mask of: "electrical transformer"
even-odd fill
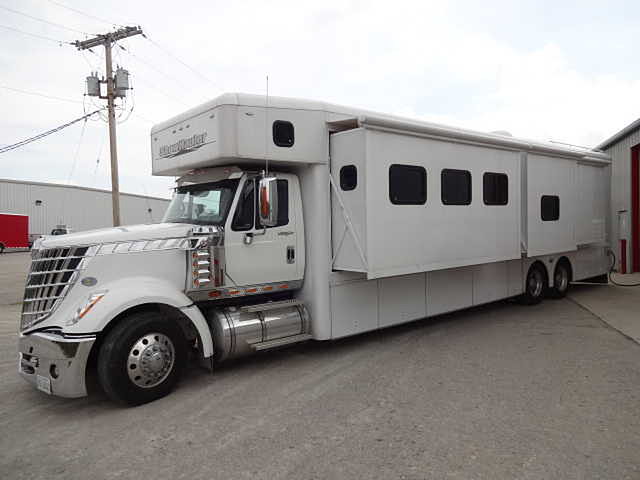
[[[120,67],[116,69],[115,78],[115,97],[126,97],[126,92],[129,88],[129,72],[125,69]]]
[[[91,75],[86,77],[87,91],[87,96],[100,96],[100,83],[97,74],[93,73]]]

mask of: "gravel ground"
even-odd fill
[[[16,333],[27,254],[6,254],[0,260],[0,479],[82,479],[91,478],[216,479],[398,478],[509,479],[640,479],[640,347],[571,300],[547,301],[531,308],[503,302],[335,342],[305,344],[224,365],[213,374],[193,367],[173,395],[147,405],[127,409],[112,405],[100,391],[77,401],[44,396],[19,378],[16,368]]]

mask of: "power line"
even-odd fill
[[[60,45],[67,44],[71,44],[73,43],[41,35],[28,32],[12,27],[0,24],[0,28],[3,28],[29,36],[56,43]]]
[[[154,125],[158,122],[155,122],[137,113],[132,112],[132,115],[152,125]]]
[[[13,13],[19,15],[53,26],[70,31],[81,34],[88,35],[87,33],[58,23],[36,17],[32,15],[24,13],[2,5],[0,5],[0,8]]]
[[[188,89],[189,88],[179,80],[163,71],[159,69],[147,61],[143,59],[137,55],[133,53],[122,45],[116,45],[121,49],[126,52],[148,68],[153,70],[157,73],[174,82],[180,85],[184,88]]]
[[[87,118],[85,118],[82,127],[80,135],[73,160],[71,169],[66,183],[69,184],[74,173],[76,166],[82,143],[84,136],[87,123]]]
[[[2,85],[0,85],[0,88],[20,93],[28,95],[41,97],[65,102],[82,104],[83,102],[79,100],[75,100],[71,99],[48,95],[44,94],[15,88]]]
[[[85,115],[59,126],[29,138],[23,140],[13,144],[0,147],[0,154],[5,153],[48,136],[72,125],[76,123],[86,119],[103,109],[100,109]]]
[[[91,19],[99,21],[106,24],[113,25],[120,27],[122,27],[125,25],[113,22],[100,18],[77,9],[66,5],[60,2],[53,0],[47,0],[51,3],[57,6],[81,15]]]
[[[153,45],[167,55],[180,63],[202,79],[209,83],[217,89],[221,90],[219,86],[214,82],[206,76],[200,72],[166,49],[150,38],[145,34],[142,36],[147,39]]]
[[[182,106],[186,107],[188,102],[184,100],[169,94],[165,91],[154,85],[143,80],[142,84],[147,87],[150,88],[170,100],[174,101]],[[140,83],[139,75],[137,75],[135,81]],[[136,87],[131,87],[133,91]]]

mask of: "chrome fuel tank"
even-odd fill
[[[271,302],[263,304],[239,307],[229,307],[212,311],[209,320],[213,334],[215,357],[217,361],[225,360],[284,345],[310,339],[310,324],[307,311],[302,302],[295,300],[286,300],[278,302]]]

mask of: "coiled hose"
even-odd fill
[[[626,287],[635,287],[640,286],[640,282],[636,283],[629,284],[625,283],[619,283],[614,280],[612,275],[615,273],[614,268],[617,260],[614,252],[612,249],[608,249],[607,253],[612,257],[612,262],[608,274],[609,281],[613,284],[617,286]]]

